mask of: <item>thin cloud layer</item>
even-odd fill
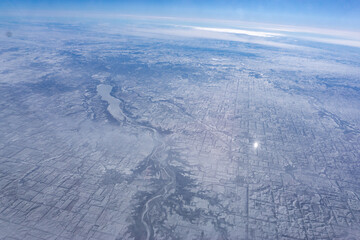
[[[218,28],[200,27],[192,27],[192,28],[197,30],[208,31],[225,33],[242,34],[251,36],[262,37],[268,37],[283,36],[283,34],[266,32],[256,31],[243,30],[239,29],[220,28]]]

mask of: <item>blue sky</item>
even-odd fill
[[[247,1],[243,0],[181,0],[177,1],[173,0],[133,0],[129,1],[119,0],[104,0],[100,1],[88,0],[47,0],[2,0],[0,3],[0,8],[2,12],[31,11],[35,13],[38,11],[71,11],[112,13],[142,15],[161,16],[188,17],[226,19],[236,20],[298,25],[330,27],[359,30],[360,26],[360,0],[250,0]]]

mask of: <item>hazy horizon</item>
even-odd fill
[[[48,1],[30,0],[32,1],[19,0],[11,1],[7,0],[0,3],[0,13],[2,16],[41,15],[64,15],[66,18],[70,14],[76,13],[76,17],[87,16],[107,17],[107,15],[125,15],[150,16],[205,19],[244,21],[274,24],[280,24],[313,27],[329,28],[360,31],[360,18],[357,16],[360,11],[360,1],[346,1],[334,0],[326,1],[322,0],[318,1],[301,0],[291,1],[279,0],[257,1],[191,1],[164,1],[160,0],[152,1],[137,0],[133,1],[102,1],[100,2],[83,0],[74,2],[68,0],[62,1]]]

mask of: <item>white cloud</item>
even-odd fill
[[[283,36],[283,34],[267,32],[255,31],[243,30],[239,29],[221,28],[217,28],[199,27],[192,27],[193,29],[205,31],[220,32],[225,33],[242,34],[251,36],[262,37],[268,37]]]

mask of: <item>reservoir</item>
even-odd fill
[[[121,101],[118,99],[110,95],[111,91],[113,87],[109,85],[101,84],[97,86],[97,91],[98,93],[101,97],[101,99],[108,102],[108,106],[107,109],[110,114],[117,120],[120,122],[124,120],[125,118],[125,116],[122,111],[120,107]]]

